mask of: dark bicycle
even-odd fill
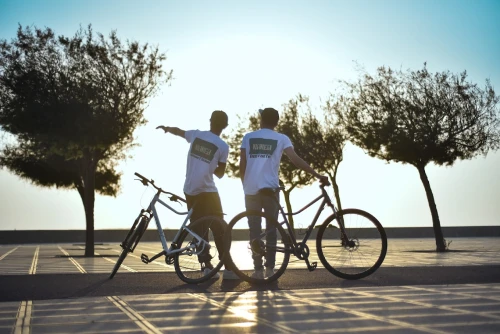
[[[358,279],[366,277],[375,272],[381,265],[386,255],[387,249],[387,238],[383,227],[375,217],[364,211],[357,209],[344,209],[339,211],[332,202],[325,188],[328,184],[320,184],[321,194],[297,212],[293,213],[285,213],[280,205],[279,210],[282,221],[278,222],[275,218],[267,216],[264,212],[250,211],[245,211],[237,215],[229,222],[225,238],[226,254],[227,261],[232,264],[234,272],[242,279],[250,283],[257,284],[275,281],[283,274],[289,262],[291,254],[305,262],[310,272],[317,268],[317,262],[311,262],[309,258],[310,252],[307,242],[313,231],[321,213],[327,205],[334,212],[317,228],[316,243],[317,254],[324,267],[334,275],[344,279]],[[311,223],[306,230],[302,241],[297,241],[287,217],[299,214],[321,199],[322,201]],[[265,230],[257,237],[250,240],[249,233],[249,219],[259,222],[266,221]],[[268,188],[262,189],[260,193],[269,196],[269,201],[277,201],[276,196],[283,187],[274,189]],[[254,270],[254,267],[264,265],[264,270]]]

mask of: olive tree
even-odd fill
[[[77,190],[82,200],[86,219],[86,256],[94,256],[94,203],[96,191],[105,195],[116,195],[119,188],[120,173],[116,169],[117,162],[126,157],[125,152],[135,145],[133,133],[137,127],[146,123],[144,116],[147,100],[157,92],[159,85],[170,81],[172,72],[163,69],[166,56],[157,48],[134,41],[121,42],[114,30],[107,36],[93,33],[92,27],[81,29],[72,37],[56,36],[53,30],[19,26],[16,37],[10,41],[0,40],[0,126],[3,131],[13,136],[15,141],[3,144],[0,153],[0,165],[36,185]]]
[[[468,81],[466,72],[455,74],[448,71],[429,73],[425,63],[423,68],[419,70],[395,71],[388,67],[380,67],[374,76],[364,73],[356,82],[344,82],[345,92],[334,96],[334,100],[330,106],[346,129],[353,143],[363,149],[371,156],[390,161],[413,165],[417,169],[426,194],[432,218],[437,251],[445,251],[447,247],[442,231],[436,203],[425,168],[429,163],[450,166],[457,160],[471,159],[492,149],[498,149],[500,142],[498,96],[487,79],[484,89]]]

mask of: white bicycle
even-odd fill
[[[164,255],[166,263],[175,267],[176,274],[186,283],[195,284],[209,280],[218,272],[223,264],[222,258],[223,236],[227,224],[222,218],[215,216],[204,216],[189,224],[189,220],[193,211],[193,207],[188,212],[179,212],[160,199],[160,195],[165,194],[170,195],[170,201],[187,203],[184,198],[163,190],[155,185],[153,181],[135,172],[135,174],[144,186],[151,185],[157,190],[147,209],[142,209],[125,239],[120,245],[123,249],[110,275],[110,280],[114,277],[127,255],[134,250],[148,227],[150,220],[154,218],[163,250],[150,258],[145,254],[140,255],[142,262],[147,264]],[[177,214],[186,216],[181,227],[168,248],[166,238],[155,206],[157,202]],[[211,263],[212,259],[218,262],[214,267]],[[215,247],[210,241],[215,243]]]

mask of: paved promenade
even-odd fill
[[[450,253],[434,253],[434,239],[390,239],[388,253],[382,267],[370,277],[357,281],[348,281],[337,278],[321,268],[309,273],[302,261],[292,262],[278,282],[264,287],[255,287],[241,281],[214,280],[198,285],[187,285],[178,279],[172,267],[159,260],[147,265],[139,261],[140,253],[155,255],[160,249],[160,243],[140,243],[136,251],[128,256],[119,272],[112,281],[107,278],[121,250],[117,244],[96,245],[96,258],[83,258],[83,244],[0,245],[0,333],[294,333],[298,332],[315,333],[500,333],[500,238],[452,238]]]

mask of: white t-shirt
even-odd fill
[[[190,130],[185,132],[185,140],[191,144],[188,154],[187,159],[186,178],[184,186],[184,192],[189,195],[193,196],[205,192],[218,192],[213,179],[213,174],[219,162],[226,163],[229,151],[229,146],[220,137],[209,131]]]
[[[289,138],[285,135],[269,129],[261,129],[244,135],[240,149],[245,149],[247,162],[243,186],[245,195],[256,195],[261,188],[275,188],[279,187],[279,167],[283,151],[287,148],[293,146]]]

